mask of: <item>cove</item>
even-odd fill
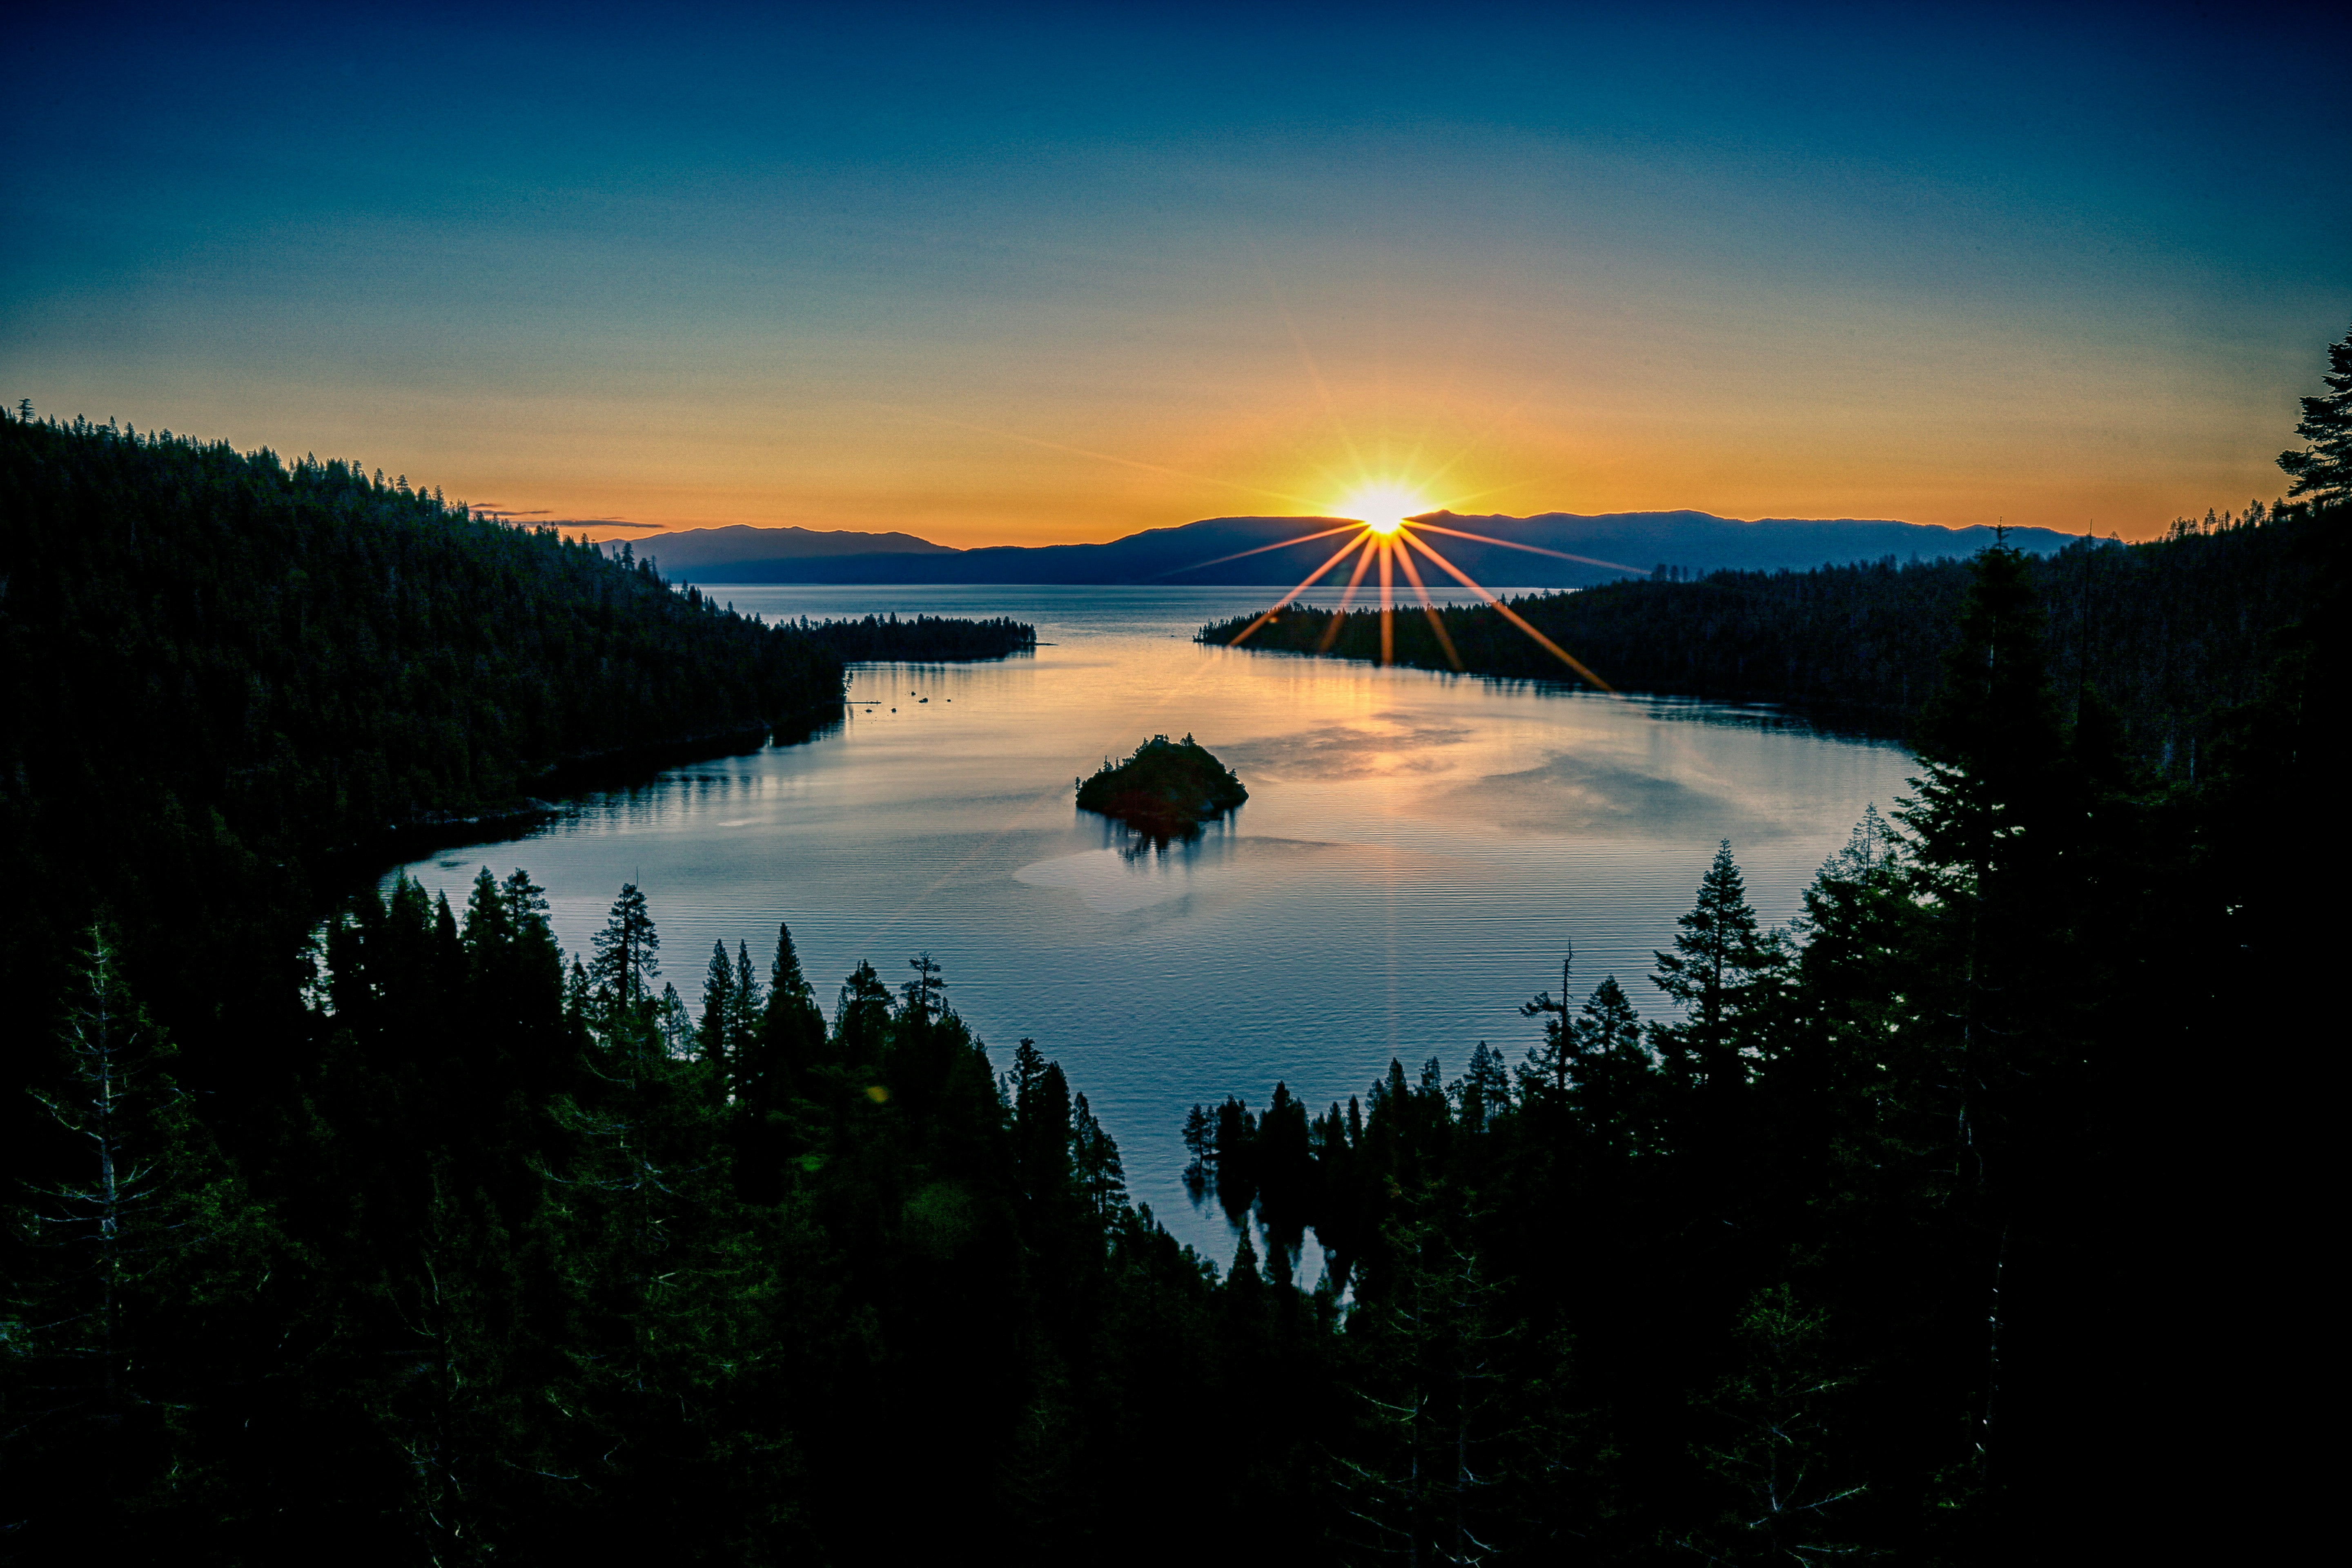
[[[1363,1091],[1394,1056],[1413,1074],[1434,1055],[1450,1080],[1480,1039],[1516,1060],[1540,1032],[1517,1004],[1557,984],[1563,943],[1574,942],[1576,996],[1612,973],[1649,1016],[1665,1012],[1647,975],[1720,839],[1730,838],[1761,919],[1789,921],[1812,875],[1869,805],[1890,810],[1916,764],[1897,744],[1828,732],[1774,710],[1597,693],[1194,645],[1198,626],[1270,603],[1267,589],[718,587],[705,592],[772,618],[908,614],[1017,616],[1039,628],[1034,655],[966,666],[853,666],[844,721],[808,742],[669,768],[638,784],[573,796],[561,816],[520,838],[440,852],[402,868],[458,906],[477,868],[525,867],[548,890],[558,941],[583,952],[623,881],[640,885],[660,930],[665,974],[695,1004],[713,941],[747,942],[763,974],[785,921],[823,1005],[861,957],[896,986],[925,951],[944,967],[949,997],[1003,1068],[1024,1035],[1059,1062],[1123,1151],[1129,1189],[1177,1236],[1223,1263],[1234,1239],[1213,1199],[1195,1209],[1181,1181],[1185,1110],[1237,1093],[1260,1109],[1278,1079],[1315,1111]],[[1192,733],[1237,772],[1250,800],[1194,840],[1157,845],[1075,806],[1073,782],[1156,733]]]

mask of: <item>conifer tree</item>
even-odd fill
[[[1075,1096],[1070,1115],[1071,1165],[1078,1185],[1097,1225],[1108,1226],[1124,1205],[1125,1191],[1123,1163],[1117,1145],[1093,1115],[1083,1092]]]
[[[836,1050],[844,1065],[856,1070],[879,1068],[892,1016],[890,993],[869,962],[861,960],[838,992],[834,1034]]]
[[[809,984],[803,972],[788,925],[780,924],[777,947],[760,1021],[756,1065],[748,1069],[737,1091],[746,1103],[757,1106],[762,1114],[780,1109],[804,1074],[816,1065],[824,1046],[824,1025]]]
[[[740,1064],[754,1047],[765,1012],[766,994],[750,958],[747,943],[739,941],[727,1042],[727,1057],[730,1064]],[[740,1065],[730,1066],[730,1073],[740,1071]]]
[[[1215,1112],[1213,1146],[1217,1196],[1228,1217],[1237,1225],[1255,1202],[1258,1194],[1257,1121],[1241,1100],[1230,1096]]]
[[[1751,1005],[1758,975],[1772,964],[1775,955],[1760,931],[1727,839],[1723,841],[1702,880],[1693,909],[1679,919],[1674,952],[1655,952],[1654,983],[1685,1010],[1685,1022],[1657,1030],[1669,1064],[1689,1080],[1718,1092],[1746,1082],[1738,1027]]]
[[[659,938],[640,889],[634,883],[624,885],[611,910],[605,927],[592,939],[595,955],[589,973],[609,1006],[626,1010],[648,999],[649,984],[658,975]]]
[[[1316,1205],[1315,1176],[1306,1106],[1289,1092],[1286,1083],[1278,1081],[1263,1115],[1258,1119],[1253,1146],[1253,1163],[1256,1178],[1259,1211],[1279,1250],[1297,1247]]]
[[[207,1462],[192,1446],[184,1417],[242,1374],[229,1324],[250,1305],[276,1251],[269,1227],[171,1075],[174,1049],[129,988],[112,933],[100,925],[88,931],[65,1009],[56,1074],[31,1094],[64,1138],[64,1162],[6,1212],[24,1244],[26,1268],[0,1285],[0,1472],[8,1475],[9,1529],[34,1555],[68,1558],[68,1542],[113,1542],[143,1509],[170,1500],[174,1485],[199,1489]],[[219,1357],[205,1354],[206,1334],[220,1334]]]
[[[487,864],[479,869],[469,892],[462,935],[476,973],[480,973],[515,938],[504,892]]]
[[[2276,462],[2294,479],[2288,494],[2324,506],[2352,500],[2352,332],[2328,348],[2330,369],[2322,378],[2329,391],[2325,395],[2302,398],[2303,416],[2296,428],[2308,444],[2303,450],[2282,452]]]
[[[1368,1341],[1368,1375],[1356,1389],[1363,1442],[1349,1445],[1360,1457],[1341,1459],[1339,1478],[1361,1545],[1381,1555],[1438,1563],[1473,1563],[1490,1560],[1507,1545],[1504,1500],[1527,1469],[1531,1426],[1513,1406],[1524,1388],[1511,1368],[1526,1330],[1511,1319],[1501,1290],[1468,1237],[1477,1226],[1453,1193],[1433,1190],[1416,1194],[1385,1239],[1391,1264],[1376,1300],[1349,1330]]]
[[[1715,1421],[1703,1452],[1707,1467],[1725,1485],[1728,1504],[1712,1528],[1683,1542],[1685,1547],[1717,1563],[1814,1562],[1857,1554],[1861,1547],[1838,1532],[1839,1512],[1867,1489],[1838,1470],[1828,1428],[1836,1397],[1854,1378],[1825,1364],[1824,1315],[1802,1309],[1787,1285],[1759,1291],[1744,1308],[1736,1336],[1744,1364],[1719,1384],[1706,1404]]]
[[[1020,1184],[1034,1204],[1051,1205],[1069,1190],[1073,1178],[1073,1106],[1066,1077],[1058,1064],[1045,1058],[1026,1037],[1016,1047],[1013,1071],[1015,1165]]]
[[[825,1026],[796,954],[788,926],[780,924],[777,949],[764,993],[751,975],[747,947],[740,947],[732,985],[740,1033],[730,1057],[730,1090],[735,1109],[733,1135],[740,1192],[752,1202],[773,1203],[782,1195],[783,1171],[799,1138],[792,1110],[796,1099],[818,1093],[814,1076],[825,1056]]]
[[[721,941],[715,942],[702,995],[702,1012],[697,1029],[697,1043],[702,1056],[723,1079],[730,1069],[730,1048],[736,1031],[736,972]]]
[[[1196,1201],[1213,1184],[1215,1152],[1213,1121],[1202,1105],[1196,1102],[1188,1112],[1181,1137],[1189,1157],[1182,1177]]]
[[[1630,1057],[1637,1060],[1647,1061],[1640,1042],[1640,1017],[1612,974],[1605,976],[1580,1007],[1579,1020],[1580,1045],[1583,1055],[1589,1058]]]
[[[945,1011],[944,991],[947,985],[941,975],[941,968],[927,952],[908,961],[908,967],[916,971],[915,978],[904,984],[902,989],[907,1015],[918,1022],[928,1022]]]
[[[1551,1105],[1563,1104],[1571,1087],[1574,1054],[1569,987],[1574,952],[1572,944],[1568,945],[1560,962],[1561,987],[1556,1001],[1549,991],[1541,992],[1519,1007],[1523,1016],[1544,1016],[1544,1038],[1530,1050],[1517,1070],[1522,1087],[1530,1097],[1543,1097]]]
[[[1577,1100],[1587,1127],[1599,1137],[1603,1149],[1619,1153],[1626,1152],[1655,1063],[1643,1042],[1642,1020],[1613,975],[1606,975],[1581,1005],[1576,1021]]]
[[[1462,1126],[1474,1132],[1484,1131],[1491,1119],[1512,1109],[1510,1077],[1500,1054],[1491,1050],[1483,1040],[1475,1046],[1465,1074],[1454,1088]]]
[[[2051,692],[2043,638],[2044,615],[2024,555],[2004,544],[1982,551],[1971,564],[1971,584],[1942,687],[1927,711],[1919,752],[1927,767],[1901,819],[1919,837],[1922,859],[1974,881],[2042,852],[2063,744]]]

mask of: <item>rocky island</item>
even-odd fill
[[[1236,808],[1249,797],[1246,789],[1233,772],[1188,734],[1180,742],[1171,742],[1165,734],[1153,736],[1125,761],[1113,764],[1107,760],[1102,769],[1078,785],[1076,803],[1081,808],[1120,818],[1135,827],[1158,834],[1192,833],[1202,822]]]

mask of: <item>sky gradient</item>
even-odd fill
[[[1096,541],[1215,514],[1325,512],[1366,476],[1402,480],[1433,505],[1508,513],[1696,508],[1731,516],[1853,516],[2156,533],[2171,516],[2278,495],[2296,409],[2352,312],[2352,107],[2333,78],[2352,31],[2323,12],[1787,11],[1346,7],[1265,13],[1190,5],[1122,13],[698,11],[686,22],[633,10],[103,13],[17,23],[9,73],[19,140],[0,183],[0,393],[39,409],[362,460],[470,500],[552,518],[907,530],[951,545]]]

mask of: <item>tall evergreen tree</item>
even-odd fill
[[[780,923],[777,946],[760,1020],[757,1048],[738,1089],[739,1097],[763,1115],[779,1110],[824,1054],[824,1023],[798,958],[788,925]]]
[[[724,942],[716,942],[707,973],[697,1034],[697,1045],[704,1059],[715,1068],[722,1082],[730,1070],[730,1049],[736,1034],[737,983],[735,968],[725,951]]]
[[[1076,1182],[1097,1225],[1108,1226],[1124,1205],[1126,1195],[1123,1163],[1118,1149],[1093,1114],[1083,1092],[1075,1096],[1070,1115],[1071,1167]]]
[[[1213,1121],[1202,1104],[1195,1103],[1188,1113],[1181,1137],[1189,1159],[1182,1176],[1196,1202],[1213,1182],[1215,1154]]]
[[[192,1491],[216,1512],[238,1510],[237,1499],[213,1495],[220,1455],[206,1453],[205,1414],[219,1417],[236,1384],[257,1370],[241,1364],[235,1321],[251,1309],[277,1251],[269,1228],[172,1077],[173,1046],[129,988],[112,934],[98,926],[88,932],[65,1014],[53,1077],[31,1092],[66,1141],[58,1173],[5,1212],[25,1242],[25,1268],[0,1286],[0,1495],[18,1546],[39,1559],[130,1551],[142,1515]]]
[[[1679,919],[1674,952],[1655,953],[1654,984],[1685,1010],[1682,1024],[1660,1026],[1656,1034],[1670,1068],[1688,1082],[1719,1093],[1747,1081],[1738,1027],[1754,1009],[1758,981],[1777,961],[1773,945],[1760,931],[1727,839],[1724,840],[1704,876],[1693,909]]]
[[[2296,428],[2308,444],[2303,450],[2282,452],[2276,462],[2294,479],[2288,494],[2324,506],[2352,500],[2352,332],[2328,348],[2330,369],[2323,377],[2327,394],[2302,398],[2303,416]]]
[[[1058,1064],[1045,1058],[1026,1037],[1016,1047],[1012,1073],[1015,1165],[1020,1184],[1034,1204],[1050,1205],[1069,1190],[1073,1180],[1073,1107],[1066,1079]]]
[[[633,883],[624,885],[611,910],[605,927],[592,939],[595,955],[589,972],[610,1007],[627,1010],[649,999],[650,983],[659,975],[659,938],[640,889]]]
[[[879,1067],[892,1016],[889,990],[869,963],[862,959],[838,992],[834,1034],[835,1054],[845,1067],[856,1071]]]
[[[740,1066],[754,1047],[766,1013],[766,993],[749,955],[748,943],[739,941],[726,1046],[730,1075],[740,1075]]]

